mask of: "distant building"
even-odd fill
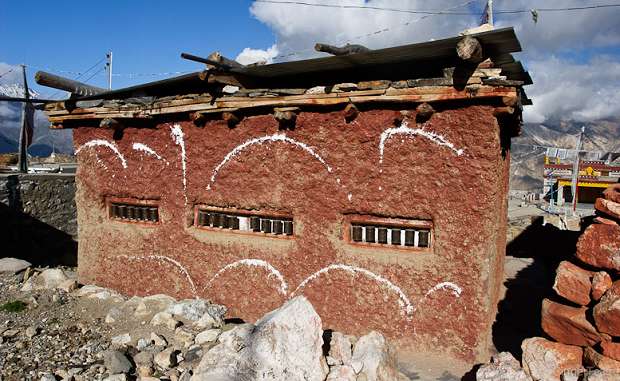
[[[579,174],[577,182],[577,201],[581,203],[594,204],[596,198],[603,197],[602,193],[610,184],[617,183],[620,178],[620,153],[581,152],[579,163]],[[557,148],[548,148],[545,156],[543,192],[547,200],[552,200],[556,205],[561,206],[568,202],[573,203],[572,186],[573,170],[576,157],[576,151]]]
[[[229,306],[229,315],[252,321],[294,295],[303,294],[313,303],[327,328],[358,334],[380,329],[406,353],[423,357],[435,354],[447,360],[447,369],[488,360],[492,326],[503,279],[510,150],[510,139],[520,131],[522,105],[530,103],[521,86],[531,83],[529,75],[510,53],[521,50],[512,28],[472,35],[341,56],[246,67],[230,65],[166,80],[50,104],[45,109],[54,128],[73,128],[78,161],[79,278],[82,283],[95,283],[133,294],[169,293],[178,297],[204,297]],[[456,53],[463,41],[481,44],[479,60]]]

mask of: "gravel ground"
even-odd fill
[[[45,290],[29,292],[20,291],[24,272],[17,275],[9,274],[0,274],[0,306],[10,302],[21,301],[26,304],[24,310],[19,312],[10,312],[0,309],[0,374],[3,380],[24,380],[39,379],[49,372],[63,373],[72,369],[76,372],[97,371],[102,360],[96,355],[108,348],[109,328],[102,324],[100,316],[88,314],[89,309],[79,303],[79,300],[62,290]],[[65,269],[70,274],[73,269]],[[95,376],[90,373],[84,376]]]

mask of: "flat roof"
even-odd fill
[[[308,88],[313,86],[373,80],[395,80],[442,77],[442,69],[462,65],[463,61],[457,55],[456,46],[465,36],[459,36],[450,38],[373,50],[367,52],[340,56],[334,56],[228,69],[225,73],[231,76],[245,88]],[[532,84],[531,77],[520,62],[514,60],[512,53],[521,51],[521,46],[515,34],[514,29],[510,27],[469,35],[478,39],[483,49],[483,54],[494,62],[495,66],[502,69],[501,74],[509,80],[520,81],[522,85]],[[74,99],[119,99],[149,96],[165,96],[206,92],[214,86],[203,78],[200,71],[167,79],[100,93],[96,95],[78,97]],[[524,104],[528,104],[529,100],[523,93]]]

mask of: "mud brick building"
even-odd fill
[[[243,66],[215,54],[207,60],[208,70],[125,89],[108,91],[73,83],[74,98],[45,107],[53,128],[72,128],[78,161],[79,281],[112,287],[129,294],[167,293],[179,297],[201,296],[230,307],[229,315],[252,321],[294,295],[305,294],[321,315],[324,327],[357,334],[380,329],[406,352],[455,358],[454,364],[486,359],[503,270],[510,149],[510,138],[519,133],[522,105],[529,103],[521,87],[532,80],[510,53],[521,50],[512,28],[355,54],[257,66]],[[49,84],[56,78],[39,72],[38,82]]]

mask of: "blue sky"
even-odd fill
[[[476,26],[486,0],[304,0],[308,2],[349,4],[408,9],[470,11],[471,15],[425,17],[403,13],[260,3],[248,0],[206,1],[109,0],[104,2],[62,0],[31,2],[8,0],[0,9],[0,72],[20,63],[29,64],[30,84],[35,70],[45,70],[69,77],[88,68],[103,57],[110,48],[114,53],[113,88],[162,79],[166,76],[148,76],[143,74],[199,70],[202,65],[179,58],[182,51],[204,56],[216,50],[228,57],[250,62],[259,58],[268,58],[299,51],[303,53],[286,59],[299,59],[317,54],[310,49],[317,42],[340,44],[351,42],[377,48],[452,36],[467,28]],[[531,73],[535,84],[526,88],[535,105],[525,109],[525,120],[536,122],[552,119],[590,120],[620,116],[620,7],[573,12],[541,12],[536,24],[528,12],[511,15],[496,15],[496,27],[514,26],[525,52],[516,55]],[[511,9],[553,8],[611,3],[616,0],[494,0],[496,10]],[[102,72],[88,82],[105,88],[106,74]],[[53,89],[35,87],[44,96],[56,93]],[[15,81],[17,77],[0,78],[0,84]],[[376,34],[371,32],[388,28],[387,32]],[[356,38],[370,33],[370,37]],[[25,16],[26,26],[21,26]]]
[[[215,1],[152,1],[140,0],[74,1],[62,0],[37,2],[34,10],[32,1],[5,1],[0,10],[0,35],[14,38],[4,38],[0,47],[0,63],[33,65],[29,68],[31,76],[38,70],[66,71],[81,72],[103,58],[108,50],[113,50],[113,73],[119,73],[113,79],[113,86],[117,88],[138,82],[148,82],[162,77],[129,77],[122,74],[199,70],[200,65],[180,58],[180,52],[189,52],[203,56],[217,49],[227,56],[234,56],[247,46],[262,48],[272,45],[274,41],[274,34],[269,28],[251,15],[249,9],[251,1],[239,0]],[[91,80],[94,85],[106,86],[107,77],[102,72]],[[44,92],[54,92],[50,89],[40,89]],[[25,15],[28,23],[22,26]]]

